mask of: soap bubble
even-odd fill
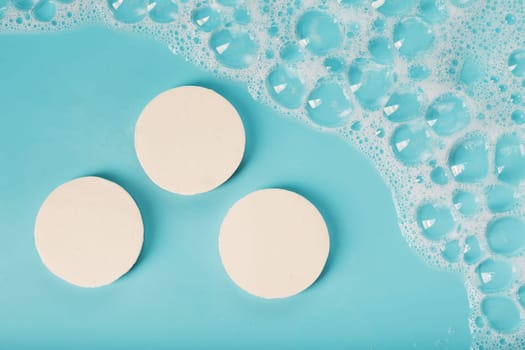
[[[2,20],[4,18],[5,14],[7,11],[8,4],[8,0],[0,0],[0,20]]]
[[[169,23],[174,21],[177,17],[178,7],[174,0],[149,0],[149,15],[152,20],[159,23]]]
[[[522,252],[525,247],[525,222],[521,219],[511,216],[507,216],[494,219],[488,224],[486,232],[488,245],[493,252],[505,256],[513,256]]]
[[[412,10],[415,6],[416,2],[415,0],[376,0],[372,2],[372,7],[376,9],[379,12],[386,16],[397,16],[406,14]]]
[[[467,191],[461,190],[456,190],[453,194],[452,200],[455,208],[465,217],[471,217],[475,214],[478,209],[478,205],[476,197],[473,193]]]
[[[397,91],[392,94],[386,103],[383,109],[384,116],[393,122],[403,122],[415,119],[421,115],[422,109],[421,93],[418,91],[407,90],[409,91]]]
[[[351,115],[353,109],[350,101],[339,83],[331,81],[321,81],[308,96],[306,109],[309,117],[313,122],[321,126],[332,128],[341,126],[347,123]]]
[[[454,145],[449,155],[448,162],[450,170],[456,181],[466,183],[478,182],[484,179],[487,175],[489,170],[488,157],[488,150],[485,138],[480,135],[469,135]]]
[[[37,0],[11,0],[11,3],[19,10],[26,11],[30,10],[34,7],[37,2]]]
[[[470,116],[466,106],[463,100],[457,96],[449,93],[437,97],[429,107],[426,113],[425,118],[429,126],[440,136],[449,136],[464,129],[470,123]]]
[[[419,9],[421,13],[421,18],[427,22],[433,24],[441,23],[445,22],[448,17],[448,14],[443,0],[420,0]]]
[[[193,10],[191,15],[191,19],[194,24],[198,26],[199,29],[206,32],[210,32],[216,29],[221,23],[221,16],[219,12],[215,10],[210,7],[204,7],[197,9]]]
[[[517,49],[511,53],[508,59],[508,65],[509,71],[511,71],[514,75],[518,77],[522,77],[525,76],[525,49]]]
[[[314,54],[319,56],[324,55],[331,50],[339,47],[342,41],[342,37],[338,23],[329,15],[323,12],[313,10],[305,13],[298,20],[296,27],[296,31],[300,45],[304,46]]]
[[[454,219],[450,211],[446,206],[433,203],[427,203],[420,207],[417,212],[417,221],[425,237],[431,240],[439,240],[443,238],[453,230],[455,225]]]
[[[114,15],[115,19],[121,22],[126,23],[135,23],[141,21],[147,14],[148,0],[108,0],[109,6]]]
[[[490,326],[495,330],[501,332],[511,332],[515,330],[519,327],[521,321],[520,314],[518,309],[512,300],[506,297],[498,296],[491,296],[484,299],[481,304],[481,310],[487,319]]]
[[[502,260],[486,259],[477,266],[476,271],[478,278],[479,284],[478,288],[485,294],[491,293],[500,292],[510,287],[514,276],[514,271],[512,265]]]
[[[431,30],[424,22],[417,18],[416,17],[405,19],[394,26],[394,46],[399,52],[401,56],[411,59],[415,58],[418,55],[430,49],[435,39]]]
[[[516,134],[502,135],[498,140],[496,146],[495,164],[498,177],[499,180],[512,184],[519,184],[525,177],[525,146],[519,137]]]
[[[212,34],[209,41],[209,44],[213,51],[218,61],[225,66],[230,68],[239,69],[245,68],[252,64],[255,59],[257,51],[257,45],[254,40],[248,33],[240,31],[236,32],[226,29],[224,29]]]
[[[427,159],[430,153],[430,140],[425,129],[407,125],[402,125],[395,129],[391,139],[391,144],[395,157],[402,163],[408,166],[415,166],[421,163]]]
[[[393,52],[393,48],[389,40],[385,37],[376,37],[378,38],[371,39],[368,43],[368,50],[375,61],[382,64],[392,64],[394,57]]]
[[[52,20],[55,16],[56,12],[56,6],[54,2],[50,0],[40,0],[35,6],[32,11],[33,17],[37,20],[43,22],[48,22]]]
[[[390,70],[386,67],[362,58],[357,58],[350,65],[348,76],[352,91],[358,101],[365,110],[378,110],[385,102],[386,95],[392,84],[393,77]]]
[[[513,190],[515,189],[505,185],[494,185],[487,188],[485,192],[487,205],[489,209],[492,213],[500,213],[509,211],[513,209],[518,205],[519,194]]]
[[[302,82],[295,73],[294,73],[280,64],[272,70],[268,76],[267,81],[267,88],[270,95],[276,102],[285,107],[291,109],[299,108],[303,103],[305,95],[305,88]]]
[[[471,265],[472,265],[478,262],[482,256],[481,246],[480,246],[478,238],[474,235],[467,237],[465,240],[465,246],[463,258],[466,264]]]

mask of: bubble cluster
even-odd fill
[[[340,0],[336,1],[234,0],[107,0],[0,0],[0,26],[4,31],[62,30],[84,22],[100,21],[118,29],[146,33],[165,43],[173,52],[219,75],[244,81],[253,97],[272,106],[287,115],[301,119],[310,125],[341,136],[364,153],[391,186],[402,232],[409,245],[430,264],[463,272],[472,312],[470,322],[474,349],[525,348],[525,210],[522,199],[525,186],[525,38],[525,2],[520,0]]]

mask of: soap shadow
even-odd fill
[[[130,269],[122,278],[126,278],[127,275],[132,273],[136,268],[142,264],[143,260],[148,259],[151,252],[155,240],[156,222],[158,221],[155,215],[156,211],[151,202],[143,185],[125,176],[119,174],[108,172],[99,172],[92,175],[109,180],[119,185],[130,194],[137,205],[142,218],[144,230],[144,239],[142,248],[138,258],[134,265]]]
[[[211,89],[219,94],[232,104],[237,111],[242,121],[244,127],[246,144],[243,158],[239,166],[234,173],[223,185],[235,180],[236,177],[239,176],[255,156],[255,153],[258,147],[258,138],[254,128],[253,118],[251,105],[255,103],[253,99],[246,90],[246,88],[242,88],[239,86],[234,86],[229,82],[222,82],[218,80],[203,80],[189,83],[189,85],[199,86],[205,88]]]
[[[329,234],[330,248],[327,260],[323,270],[315,282],[317,282],[325,278],[326,275],[329,274],[337,260],[340,253],[341,241],[341,225],[337,217],[332,214],[337,211],[331,205],[330,201],[318,191],[317,191],[301,186],[286,184],[280,184],[282,185],[271,186],[271,188],[279,188],[294,192],[304,197],[312,203],[319,211],[324,219],[328,229]],[[310,288],[314,287],[316,283],[314,283]]]

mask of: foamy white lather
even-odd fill
[[[269,299],[289,297],[298,293],[309,287],[320,275],[327,259],[329,250],[329,239],[327,227],[320,213],[309,201],[296,193],[280,189],[266,189],[251,193],[240,200],[229,210],[222,224],[219,239],[219,247],[221,259],[228,274],[239,287],[256,296]]]
[[[82,287],[99,287],[113,282],[132,268],[140,253],[143,241],[143,225],[140,212],[131,196],[117,184],[98,177],[83,177],[68,182],[55,189],[46,199],[39,211],[35,225],[35,244],[42,261],[51,272],[70,283]]]
[[[142,112],[135,129],[135,147],[140,162],[148,176],[161,188],[178,194],[191,195],[210,191],[224,183],[235,171],[242,160],[245,144],[245,136],[242,122],[235,108],[220,95],[211,90],[195,86],[185,86],[166,91],[154,98]]]

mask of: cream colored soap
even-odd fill
[[[190,195],[211,191],[227,181],[237,169],[243,157],[245,145],[245,135],[242,122],[235,108],[220,95],[211,90],[195,86],[183,86],[163,92],[152,100],[141,113],[135,129],[135,146],[139,161],[149,178],[162,189],[179,194]]]
[[[68,182],[58,187],[48,196],[38,212],[35,225],[35,244],[43,263],[51,272],[68,282],[81,287],[99,287],[113,282],[131,269],[140,254],[143,242],[143,225],[140,212],[132,197],[119,185],[98,177],[83,177]]]
[[[251,193],[240,200],[229,210],[221,226],[219,238],[219,248],[221,259],[227,273],[236,284],[249,293],[264,298],[285,298],[296,294],[308,288],[321,274],[329,253],[329,235],[324,219],[312,203],[296,193],[280,189],[266,189]]]

